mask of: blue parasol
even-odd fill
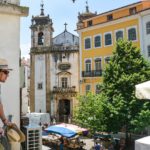
[[[54,133],[59,134],[65,137],[70,138],[75,136],[76,135],[78,134],[74,131],[67,128],[55,125],[54,126],[50,126],[44,130],[48,133]]]

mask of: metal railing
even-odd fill
[[[82,71],[82,77],[97,77],[102,76],[102,70],[93,70],[89,71]]]
[[[53,93],[75,93],[76,91],[75,92],[76,87],[75,86],[69,87],[63,88],[65,87],[60,87],[54,86],[53,89]]]

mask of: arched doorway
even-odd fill
[[[59,115],[59,122],[68,122],[68,118],[70,115],[70,100],[64,99],[63,100],[59,100],[59,105],[58,109]]]

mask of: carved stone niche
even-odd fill
[[[71,68],[71,64],[69,63],[59,63],[58,66],[59,69],[63,71],[69,70]]]

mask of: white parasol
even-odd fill
[[[135,141],[135,150],[150,150],[150,136],[149,136],[142,138]]]
[[[136,85],[135,86],[135,96],[139,99],[149,99],[150,101],[150,81],[149,81]]]

